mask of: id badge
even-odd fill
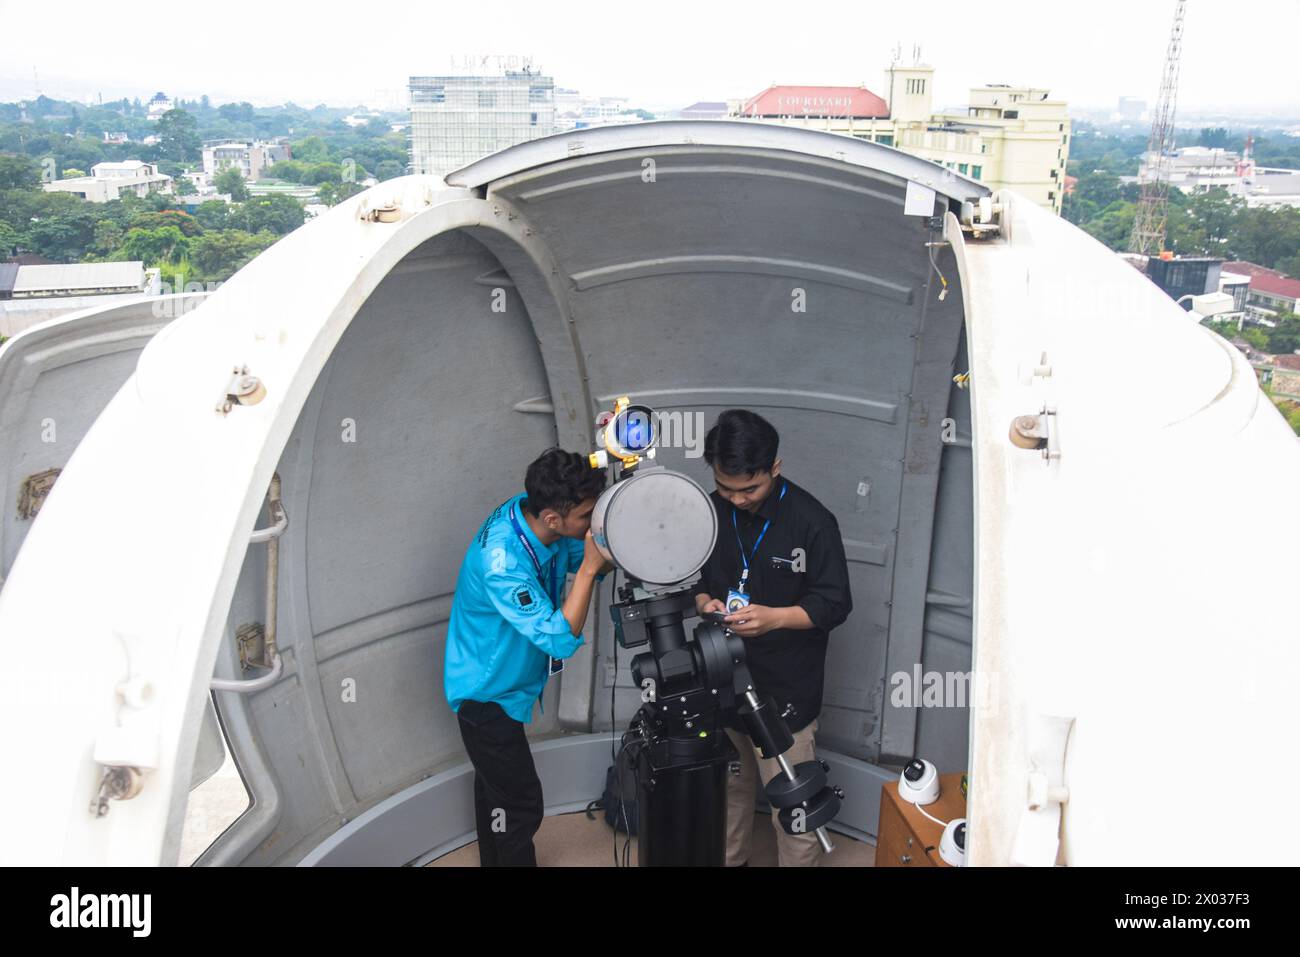
[[[726,604],[727,614],[735,613],[741,609],[749,606],[750,602],[750,596],[745,592],[732,589],[728,593]]]
[[[553,675],[561,673],[564,667],[564,663],[563,659],[552,657],[549,658],[549,669],[548,674]]]

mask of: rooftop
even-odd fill
[[[1224,262],[1223,271],[1249,276],[1251,280],[1251,288],[1257,291],[1287,298],[1300,299],[1300,281],[1278,271],[1247,262]]]
[[[681,113],[698,112],[718,112],[725,113],[727,108],[726,102],[702,101],[698,101],[682,109]]]
[[[799,86],[773,85],[761,93],[745,101],[741,109],[741,114],[760,116],[788,116],[792,115],[854,117],[888,117],[890,113],[888,103],[862,86],[857,87],[835,86]]]
[[[25,265],[20,267],[13,288],[14,293],[35,294],[67,290],[112,289],[143,289],[145,284],[144,262],[140,261],[120,262],[38,265]]]

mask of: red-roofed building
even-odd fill
[[[773,85],[761,93],[745,101],[740,108],[740,115],[749,118],[846,118],[865,119],[889,117],[890,111],[887,102],[864,87]]]
[[[1297,302],[1300,298],[1300,280],[1292,278],[1283,273],[1248,262],[1224,262],[1221,272],[1248,276],[1250,280],[1247,303],[1259,317],[1269,318],[1281,311],[1297,312]]]
[[[930,161],[955,175],[982,182],[993,189],[1011,188],[1033,202],[1058,214],[1070,180],[1065,176],[1070,140],[1070,121],[1065,101],[1051,99],[1048,89],[994,84],[971,88],[968,105],[958,110],[934,112],[934,68],[919,61],[909,65],[894,61],[888,68],[879,95],[863,86],[774,85],[748,98],[728,100],[728,118],[820,130],[903,150]]]
[[[1292,354],[1281,354],[1273,357],[1272,364],[1276,367],[1285,369],[1295,372],[1300,372],[1300,355]]]

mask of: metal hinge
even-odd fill
[[[237,630],[236,640],[240,661],[241,670],[246,671],[252,668],[269,668],[273,663],[266,661],[265,636],[264,626],[260,623],[250,623],[242,626]]]
[[[54,483],[61,472],[60,468],[52,468],[29,476],[24,480],[21,489],[18,511],[18,519],[27,520],[34,518],[38,513]]]
[[[1038,415],[1021,415],[1013,419],[1009,431],[1009,437],[1012,444],[1018,448],[1030,450],[1041,450],[1045,462],[1060,458],[1059,438],[1056,419],[1056,410],[1045,404]]]

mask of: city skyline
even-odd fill
[[[500,2],[494,19],[464,10],[414,11],[392,3],[373,3],[372,26],[353,32],[318,30],[302,40],[302,9],[260,11],[258,31],[212,57],[197,56],[189,45],[169,42],[165,25],[141,57],[123,58],[121,51],[142,40],[138,28],[112,18],[79,36],[53,31],[38,8],[0,0],[0,14],[19,50],[0,70],[0,101],[46,96],[88,102],[150,96],[156,89],[186,100],[206,94],[216,103],[245,100],[260,106],[288,103],[404,109],[407,80],[413,75],[467,72],[484,56],[525,58],[564,87],[589,95],[622,96],[653,111],[679,108],[696,101],[750,97],[773,83],[865,87],[884,96],[884,74],[896,52],[909,64],[918,45],[922,61],[935,66],[936,106],[964,103],[969,88],[990,83],[1036,86],[1080,110],[1113,109],[1121,95],[1155,101],[1173,13],[1173,1],[1135,4],[1104,0],[1050,33],[1040,5],[1023,0],[1002,0],[985,6],[986,16],[971,20],[969,4],[935,0],[922,11],[869,3],[849,10],[834,4],[786,5],[755,2],[742,15],[681,5],[618,9],[583,1],[536,18],[536,6]],[[1261,16],[1232,18],[1229,3],[1190,3],[1183,46],[1179,108],[1188,113],[1230,112],[1300,116],[1300,94],[1290,76],[1289,44],[1300,32],[1300,4],[1278,3]],[[274,46],[255,41],[283,34],[292,45],[279,57]],[[93,6],[73,2],[62,12],[95,14]],[[1229,62],[1224,51],[1250,52]]]

